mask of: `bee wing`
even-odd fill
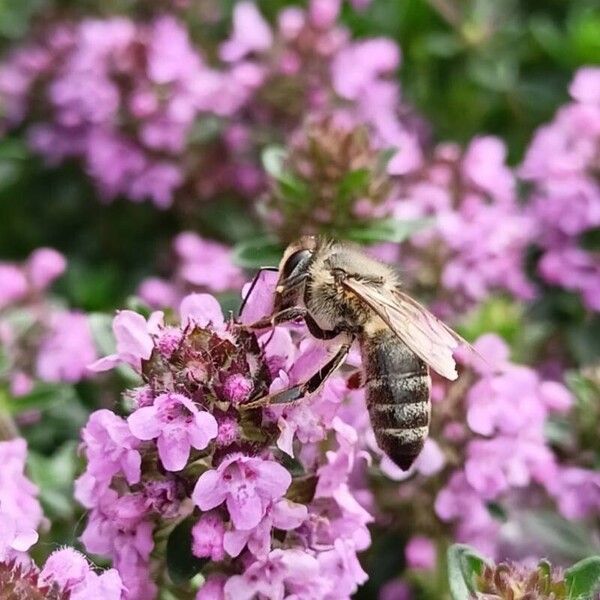
[[[457,376],[456,365],[452,351],[462,344],[470,345],[465,340],[436,317],[423,306],[406,294],[396,288],[390,289],[380,285],[366,283],[354,278],[350,277],[343,280],[343,285],[354,293],[374,310],[388,326],[412,351],[435,371],[449,380],[455,380]]]

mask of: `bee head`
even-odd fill
[[[294,296],[295,292],[304,281],[306,277],[308,268],[318,245],[318,239],[314,236],[303,236],[303,237],[289,245],[286,249],[279,265],[279,277],[276,290],[276,300],[275,304],[280,307],[284,304],[288,304],[291,300],[290,296]],[[288,301],[283,301],[285,296]]]

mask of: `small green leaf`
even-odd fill
[[[303,204],[307,197],[308,193],[307,185],[291,172],[285,169],[285,163],[287,156],[286,150],[277,146],[269,146],[262,152],[262,163],[266,172],[276,181],[284,201],[293,206],[299,206]]]
[[[454,544],[448,550],[448,572],[450,589],[453,600],[471,600],[475,591],[474,582],[474,578],[482,573],[486,561],[477,554],[473,549],[468,546],[459,544]]]
[[[232,259],[235,264],[244,268],[259,268],[265,266],[274,266],[278,264],[283,253],[283,249],[276,239],[270,236],[261,236],[252,238],[242,241],[235,245],[232,251]]]
[[[167,555],[166,559],[168,572],[170,578],[176,585],[180,585],[188,581],[193,577],[208,563],[210,559],[197,557],[192,554],[192,529],[196,521],[193,517],[189,517],[176,526],[170,534],[167,543]]]
[[[365,189],[368,184],[371,174],[369,170],[365,168],[347,172],[339,184],[338,193],[341,200],[346,200],[361,194]]]
[[[568,592],[568,600],[592,600],[593,596],[600,588],[600,556],[593,556],[582,560],[565,571],[565,580]]]
[[[404,241],[413,234],[423,230],[432,225],[434,221],[430,218],[417,219],[408,221],[402,221],[391,218],[373,221],[360,228],[352,228],[343,232],[343,237],[359,243],[363,243],[368,244],[382,242],[391,242],[400,243]]]

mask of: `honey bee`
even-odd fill
[[[285,390],[250,402],[248,407],[295,402],[318,390],[324,382],[344,361],[354,341],[358,340],[362,357],[368,411],[378,446],[403,470],[407,470],[421,452],[428,434],[431,408],[429,367],[450,381],[458,378],[452,351],[466,341],[400,289],[400,279],[391,267],[372,258],[351,244],[327,240],[312,236],[305,236],[286,248],[278,269],[279,274],[275,293],[273,314],[249,325],[250,329],[261,329],[294,320],[303,319],[310,333],[317,339],[339,338],[341,342],[337,353],[307,381]],[[251,285],[240,312],[252,291]]]

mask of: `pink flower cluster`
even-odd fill
[[[53,551],[47,559],[44,566],[41,570],[25,555],[8,560],[0,559],[0,591],[9,594],[2,597],[13,598],[71,600],[87,600],[98,598],[109,600],[121,600],[123,589],[122,582],[116,570],[110,569],[99,574],[94,571],[86,558],[80,552],[68,547]]]
[[[533,289],[524,272],[525,251],[531,240],[533,224],[521,209],[517,201],[515,176],[506,164],[506,149],[499,139],[489,136],[474,138],[464,152],[455,144],[442,144],[436,147],[427,167],[416,176],[407,179],[396,205],[395,216],[402,219],[433,217],[433,223],[425,232],[411,237],[411,248],[403,262],[408,278],[418,285],[436,289],[440,286],[446,291],[455,309],[470,306],[485,299],[495,291],[506,291],[519,298],[528,299],[533,296]],[[438,295],[438,299],[444,304],[444,299]]]
[[[553,121],[539,128],[532,141],[521,167],[521,176],[533,185],[530,201],[530,211],[537,225],[536,242],[541,248],[542,255],[538,265],[539,274],[547,282],[581,294],[584,304],[591,310],[600,311],[600,256],[598,247],[587,249],[581,245],[581,238],[588,232],[600,228],[600,182],[598,171],[600,156],[600,67],[585,67],[577,72],[569,90],[573,101],[558,111]]]
[[[37,529],[42,525],[43,516],[42,509],[37,498],[38,489],[24,474],[25,464],[27,453],[27,446],[25,440],[19,438],[9,441],[0,441],[0,461],[2,465],[0,472],[0,561],[4,562],[25,557],[25,553],[38,539]]]
[[[193,232],[189,231],[178,234],[173,243],[174,256],[176,263],[173,276],[170,280],[163,279],[156,277],[149,278],[142,282],[138,290],[139,297],[153,308],[176,307],[187,293],[199,291],[208,291],[216,293],[238,289],[242,282],[242,271],[231,262],[231,249],[221,243],[203,238]]]
[[[52,304],[45,295],[49,286],[63,273],[66,267],[65,258],[55,250],[48,248],[39,248],[33,252],[23,264],[0,263],[0,339],[10,366],[7,371],[12,395],[27,394],[32,388],[36,379],[48,382],[77,382],[85,376],[87,365],[95,360],[96,353],[87,317],[81,312],[68,310]]]
[[[355,555],[371,543],[367,525],[373,518],[350,494],[350,475],[363,458],[356,430],[336,416],[346,388],[341,377],[330,380],[322,391],[296,406],[244,409],[245,402],[304,380],[328,354],[327,346],[306,341],[298,345],[287,327],[257,337],[234,323],[225,321],[217,301],[208,294],[191,294],[181,301],[178,321],[166,321],[163,313],[155,312],[147,319],[132,311],[120,311],[113,321],[117,352],[96,362],[92,369],[103,370],[125,362],[141,376],[140,386],[125,393],[126,418],[104,409],[93,413],[83,431],[83,446],[88,466],[76,484],[76,497],[90,512],[81,540],[89,552],[110,556],[126,587],[125,598],[139,600],[155,597],[157,574],[166,567],[152,551],[160,541],[161,532],[187,519],[193,519],[192,538],[188,551],[211,562],[210,574],[196,598],[281,598],[291,596],[320,599],[349,598],[367,578]],[[245,318],[268,313],[273,280],[261,283],[249,303]]]
[[[500,547],[511,536],[509,531],[503,532],[502,523],[489,511],[489,504],[496,502],[510,511],[510,496],[519,496],[519,490],[528,490],[547,503],[554,500],[563,516],[569,519],[581,519],[597,514],[600,509],[599,479],[593,471],[561,462],[549,445],[544,429],[552,415],[564,413],[571,408],[572,399],[566,388],[560,383],[543,379],[530,368],[510,363],[506,344],[494,336],[487,335],[480,338],[475,346],[483,358],[474,357],[468,361],[477,379],[465,395],[467,430],[459,420],[446,419],[443,431],[446,445],[458,444],[464,460],[461,466],[450,473],[446,484],[436,497],[435,512],[442,520],[454,522],[456,539],[470,543],[492,556],[497,555]],[[527,505],[522,498],[518,504]]]
[[[106,20],[85,20],[75,25],[58,25],[48,33],[43,43],[16,50],[0,72],[0,91],[10,125],[27,115],[37,123],[29,130],[30,144],[53,164],[69,157],[80,157],[104,199],[125,195],[136,202],[150,197],[157,206],[164,207],[171,203],[174,190],[181,186],[185,177],[181,159],[196,119],[207,112],[221,116],[231,115],[243,102],[248,92],[256,83],[256,74],[242,65],[223,72],[210,68],[200,54],[191,44],[185,27],[174,18],[163,16],[148,24],[137,24],[125,18],[117,17]],[[47,80],[40,115],[36,111],[34,85],[41,79]]]
[[[283,8],[273,29],[250,0],[235,3],[230,36],[215,47],[213,40],[205,40],[206,49],[193,46],[183,22],[171,16],[162,16],[149,23],[136,23],[124,17],[84,20],[75,24],[58,24],[49,30],[42,41],[16,49],[0,67],[0,103],[6,127],[28,122],[30,145],[53,165],[71,157],[79,158],[105,200],[121,195],[135,201],[150,199],[159,207],[169,207],[177,191],[185,187],[195,197],[210,197],[228,188],[254,197],[264,178],[256,163],[264,142],[275,142],[273,131],[291,131],[303,121],[306,114],[337,111],[353,122],[369,124],[378,146],[399,148],[389,167],[395,173],[405,173],[420,165],[421,150],[414,124],[398,116],[399,86],[389,77],[399,65],[399,50],[393,41],[380,38],[351,43],[348,32],[336,23],[341,3],[335,0],[312,0],[306,11],[293,7]],[[219,56],[211,66],[204,55]],[[291,88],[295,102],[289,103]]]

